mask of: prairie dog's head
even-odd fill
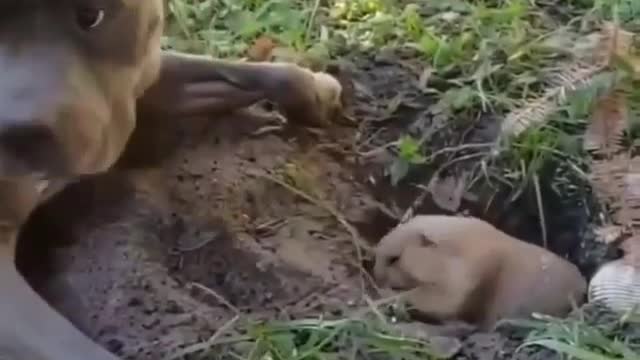
[[[443,281],[448,275],[447,271],[454,271],[460,261],[473,262],[469,257],[470,253],[482,253],[477,249],[469,250],[481,244],[488,244],[482,240],[496,237],[496,231],[491,225],[477,218],[469,217],[442,215],[418,215],[405,223],[398,226],[381,239],[375,250],[374,276],[381,284],[394,288],[400,288],[405,289],[412,286]]]
[[[439,255],[440,251],[435,241],[427,235],[427,229],[424,222],[418,217],[398,226],[381,239],[375,250],[374,276],[381,285],[397,290],[408,290],[419,286],[428,275],[430,268],[436,269],[443,262]]]

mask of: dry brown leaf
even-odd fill
[[[587,62],[579,61],[569,64],[556,72],[548,83],[548,88],[541,97],[528,99],[523,106],[509,113],[503,122],[501,134],[508,136],[516,136],[531,127],[543,124],[557,108],[558,101],[564,101],[566,92],[575,90],[589,84],[595,75],[608,67],[615,56],[621,57],[635,69],[640,77],[640,52],[635,47],[635,34],[623,30],[611,23],[606,23],[602,30],[598,33],[597,38],[592,50],[593,55]]]
[[[593,65],[580,62],[565,65],[558,71],[553,74],[548,82],[549,87],[542,96],[529,98],[523,106],[510,112],[505,118],[501,126],[501,134],[504,136],[517,136],[526,130],[532,127],[544,124],[557,109],[559,102],[564,101],[567,92],[576,90],[588,84],[596,74],[603,70],[603,66],[599,64]]]
[[[640,157],[633,159],[629,170],[624,179],[624,204],[625,202],[624,212],[620,215],[625,221],[636,229],[640,226]]]
[[[640,225],[640,157],[629,158],[627,154],[619,154],[607,159],[595,161],[592,165],[591,183],[597,196],[601,202],[608,204],[613,212],[612,217],[617,224],[635,229]]]
[[[635,73],[636,77],[640,77],[640,60],[639,35],[625,30],[613,23],[609,22],[603,26],[603,32],[609,41],[615,55],[621,58],[631,66]]]
[[[625,262],[635,266],[640,266],[640,236],[634,236],[630,238],[623,241],[619,248],[625,252],[624,259]]]
[[[539,125],[545,122],[548,117],[556,110],[556,103],[553,98],[541,97],[542,98],[531,99],[521,108],[509,113],[504,120],[501,126],[501,134],[508,136],[517,136],[531,127]]]
[[[628,121],[626,99],[625,95],[620,92],[613,92],[604,96],[597,100],[592,114],[591,121],[584,135],[584,148],[590,151],[594,151],[608,156],[612,155],[620,150],[623,133],[628,128]]]

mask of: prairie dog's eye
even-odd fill
[[[101,8],[93,7],[81,6],[76,9],[76,20],[79,27],[84,30],[88,31],[97,27],[102,23],[105,17],[105,10]]]
[[[400,259],[400,257],[398,256],[392,256],[387,259],[387,264],[390,266],[395,265]]]

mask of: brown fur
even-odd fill
[[[489,329],[497,320],[527,317],[534,312],[558,316],[566,315],[571,309],[572,301],[580,305],[586,290],[586,282],[574,265],[543,248],[526,243],[510,236],[484,221],[476,218],[434,215],[418,216],[394,229],[381,240],[376,249],[375,277],[382,284],[401,291],[413,290],[408,293],[408,302],[421,313],[439,321],[462,320]]]
[[[112,360],[116,358],[90,340],[42,300],[25,281],[15,266],[16,235],[34,208],[81,176],[104,173],[118,166],[132,166],[137,150],[145,150],[144,145],[130,146],[131,139],[143,139],[155,129],[153,118],[159,114],[180,117],[203,117],[231,111],[250,105],[261,99],[271,100],[281,107],[290,120],[315,125],[326,125],[338,107],[341,89],[337,83],[294,65],[282,64],[232,62],[161,51],[160,44],[164,17],[163,0],[58,0],[32,0],[0,5],[0,70],[4,79],[0,83],[0,295],[0,358],[40,360]],[[126,149],[129,156],[122,157]]]

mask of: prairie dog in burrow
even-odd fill
[[[535,312],[554,316],[564,316],[570,312],[573,304],[581,305],[586,292],[586,282],[576,266],[550,251],[517,239],[501,231],[486,221],[472,217],[437,215],[422,215],[398,226],[381,239],[375,250],[374,277],[381,285],[397,291],[409,291],[407,302],[420,313],[438,321],[459,320],[474,324],[484,329],[492,327],[500,319],[526,318]]]

